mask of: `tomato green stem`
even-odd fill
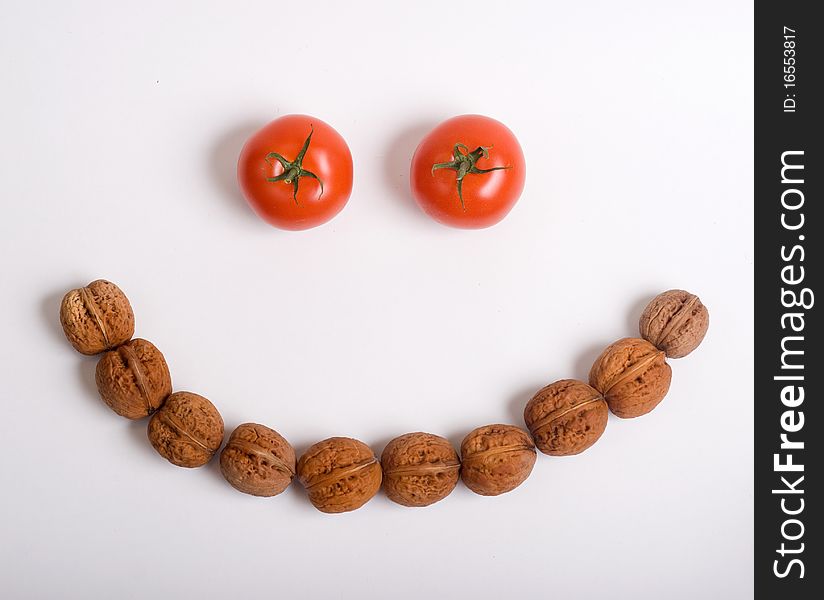
[[[283,169],[282,174],[272,177],[267,177],[265,181],[272,182],[278,182],[282,181],[293,186],[293,198],[296,204],[298,204],[297,194],[299,189],[299,181],[301,177],[306,177],[314,179],[320,184],[320,193],[318,199],[323,195],[324,186],[322,181],[315,173],[302,168],[302,162],[310,144],[313,133],[313,127],[310,132],[296,158],[291,162],[277,152],[270,152],[265,156],[264,160],[272,166],[272,159],[277,160]]]
[[[456,171],[456,186],[462,208],[465,212],[466,208],[462,192],[462,186],[464,178],[468,174],[484,174],[498,170],[503,170],[512,168],[512,166],[499,166],[483,169],[476,166],[477,161],[482,158],[488,159],[491,146],[486,147],[480,146],[471,152],[465,144],[457,143],[453,147],[453,160],[448,162],[441,163],[437,163],[432,166],[432,171],[433,177],[436,170],[441,169],[448,169]]]

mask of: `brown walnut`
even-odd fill
[[[190,468],[199,467],[207,463],[215,454],[223,441],[224,431],[223,419],[213,404],[207,399],[194,393],[184,391],[173,393],[152,417],[148,426],[148,436],[151,443],[158,453],[175,465]]]
[[[388,443],[381,456],[381,465],[383,472],[383,487],[388,499],[407,507],[421,507],[430,505],[443,499],[453,491],[459,478],[460,460],[457,453],[447,439],[428,433],[417,432],[399,436]]]
[[[509,425],[496,424],[477,428],[469,433],[461,443],[461,458],[462,462],[461,475],[464,484],[475,493],[486,496],[494,496],[511,491],[524,482],[531,472],[536,460],[535,446],[529,434],[522,429]]]
[[[319,510],[326,513],[339,513],[355,510],[363,505],[375,495],[381,486],[382,474],[380,465],[372,450],[362,442],[351,438],[333,437],[314,444],[301,456],[297,466],[297,476],[306,489],[311,503]]]
[[[556,456],[563,456],[579,454],[594,444],[602,435],[606,427],[608,419],[608,409],[607,404],[600,392],[583,382],[571,379],[564,379],[553,383],[539,390],[527,404],[524,411],[524,419],[538,449],[545,454]]]
[[[661,401],[668,391],[671,379],[671,368],[666,362],[664,353],[645,340],[637,338],[625,338],[615,342],[605,349],[592,366],[589,377],[589,384],[602,393],[611,411],[617,416],[623,418],[631,418],[643,415],[654,409]]]
[[[656,296],[647,306],[640,317],[639,327],[641,336],[662,351],[670,358],[684,357],[694,350],[702,341],[708,329],[709,323],[709,312],[697,296],[683,290],[670,290]]]
[[[154,413],[163,403],[172,391],[172,387],[169,369],[162,353],[151,342],[138,338],[127,342],[119,347],[104,354],[97,363],[95,378],[98,390],[103,401],[118,414],[130,419],[138,419]]]
[[[251,423],[240,424],[232,433],[226,445],[221,452],[220,459],[221,471],[226,479],[233,487],[241,492],[257,496],[268,497],[278,495],[286,489],[295,475],[296,463],[295,453],[288,441],[275,431],[262,425]]]
[[[78,352],[87,355],[93,355],[116,347],[130,339],[134,333],[134,315],[127,297],[115,284],[104,280],[96,280],[81,288],[71,290],[63,298],[60,310],[60,321],[67,339]]]

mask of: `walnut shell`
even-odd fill
[[[563,456],[579,454],[594,444],[602,435],[606,427],[609,413],[606,401],[598,391],[583,382],[571,379],[564,379],[553,383],[539,390],[527,404],[524,411],[525,422],[533,437],[536,446],[543,453],[555,456]]]
[[[104,354],[97,363],[95,379],[100,396],[108,406],[118,414],[130,419],[138,419],[154,413],[163,403],[172,391],[172,387],[169,369],[162,353],[151,342],[138,338],[127,342],[121,346]]]
[[[380,465],[372,450],[364,443],[354,439],[342,437],[333,437],[314,444],[301,456],[297,466],[298,478],[307,490],[311,503],[319,510],[326,513],[338,513],[352,511],[362,506],[374,496],[381,486],[382,474]]]
[[[464,484],[475,493],[486,496],[494,496],[508,492],[519,486],[530,474],[536,460],[536,450],[530,435],[522,429],[510,425],[496,424],[477,428],[469,433],[463,440],[461,446],[461,458],[462,462],[461,475]]]
[[[104,280],[96,280],[81,288],[70,290],[63,298],[60,309],[60,321],[67,339],[78,352],[87,355],[92,355],[112,349],[129,340],[134,333],[134,315],[127,297],[115,284]]]
[[[287,440],[275,431],[262,425],[251,423],[246,423],[238,426],[232,433],[220,456],[221,471],[225,478],[233,487],[241,492],[257,496],[268,497],[278,495],[286,489],[294,477],[296,469],[296,459],[294,450]]]
[[[709,312],[697,296],[683,290],[670,290],[656,296],[647,306],[640,317],[639,327],[641,336],[659,349],[664,351],[669,358],[678,358],[686,356],[701,343],[708,329],[709,323]]]
[[[594,363],[589,376],[589,384],[602,393],[611,411],[617,416],[623,418],[631,418],[643,415],[654,409],[661,401],[668,391],[671,379],[671,368],[666,362],[664,352],[657,349],[648,341],[637,338],[624,338],[608,346]]]
[[[419,432],[406,434],[391,440],[382,453],[381,462],[383,473],[383,488],[388,498],[396,503],[410,507],[421,507],[430,505],[443,499],[450,494],[457,484],[460,470],[460,460],[457,453],[448,440],[442,437],[426,433]]]
[[[194,393],[183,391],[170,395],[163,406],[152,416],[148,426],[148,436],[152,445],[159,454],[177,466],[192,468],[204,465],[214,456],[223,441],[224,431],[223,419],[213,404],[207,399]]]

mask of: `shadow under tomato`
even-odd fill
[[[392,194],[409,213],[413,212],[420,218],[429,220],[417,205],[411,193],[409,185],[409,173],[412,157],[420,141],[438,124],[438,120],[432,119],[403,129],[390,139],[383,153],[384,167],[384,183],[391,189]]]
[[[221,193],[233,207],[259,222],[254,212],[248,204],[240,191],[237,181],[237,162],[243,145],[250,136],[266,124],[261,121],[249,121],[225,131],[215,142],[209,155],[209,171],[214,183]]]

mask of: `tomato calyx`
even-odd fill
[[[484,174],[499,170],[511,169],[511,166],[500,166],[484,169],[476,167],[477,162],[480,158],[489,159],[489,151],[493,146],[484,147],[479,145],[475,150],[470,152],[468,147],[464,144],[460,143],[456,143],[453,148],[453,160],[449,162],[437,163],[432,166],[432,171],[433,177],[436,170],[441,169],[448,169],[456,171],[456,185],[462,209],[466,210],[462,193],[462,185],[464,177],[468,174]]]
[[[269,152],[265,157],[265,161],[273,166],[272,159],[277,160],[281,165],[283,169],[283,173],[273,177],[267,177],[265,181],[272,182],[278,182],[282,181],[293,186],[293,198],[296,204],[299,204],[297,197],[299,186],[299,181],[301,177],[306,177],[314,179],[320,184],[320,193],[318,199],[323,195],[324,185],[322,180],[314,173],[302,167],[302,162],[308,149],[314,130],[312,128],[301,149],[295,159],[291,162],[277,152]]]

